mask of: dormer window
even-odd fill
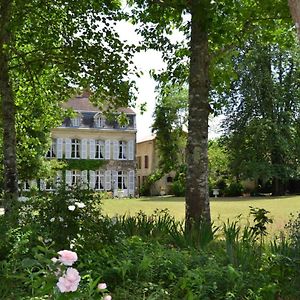
[[[81,116],[78,116],[74,118],[71,118],[71,123],[72,127],[79,127],[81,122]]]
[[[103,128],[105,125],[105,119],[102,115],[98,114],[97,114],[94,119],[95,123],[95,127],[98,128]]]

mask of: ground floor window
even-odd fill
[[[126,173],[123,171],[118,171],[118,189],[127,189],[128,183],[128,178],[127,173]]]
[[[74,187],[74,185],[79,185],[81,182],[81,172],[77,170],[73,170],[72,172],[72,176],[71,174],[72,178],[71,183]]]
[[[97,170],[99,171],[95,171],[95,189],[98,190],[104,190],[105,175],[103,171]]]

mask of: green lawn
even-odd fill
[[[249,206],[263,208],[271,212],[269,214],[274,220],[274,224],[271,225],[271,231],[274,232],[283,227],[289,219],[290,212],[296,214],[300,209],[300,196],[286,196],[277,198],[271,197],[265,197],[257,198],[253,197],[247,198],[211,198],[211,209],[212,219],[217,223],[228,219],[233,219],[239,215],[242,215],[242,219],[246,221],[250,211]],[[185,211],[184,198],[174,197],[144,197],[146,198],[132,199],[111,199],[103,200],[103,213],[112,216],[116,214],[122,215],[126,213],[132,215],[141,210],[150,215],[156,208],[161,209],[168,208],[171,214],[175,216],[179,220],[183,220]]]

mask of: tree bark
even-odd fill
[[[288,0],[289,8],[290,8],[290,12],[295,23],[296,28],[297,30],[299,42],[300,42],[300,0]]]
[[[0,90],[2,114],[1,113],[3,128],[3,153],[4,159],[3,163],[4,167],[4,196],[3,196],[5,212],[8,213],[12,212],[14,204],[17,203],[18,191],[17,169],[16,164],[16,141],[15,118],[15,106],[12,87],[9,75],[9,65],[8,44],[10,40],[9,24],[12,1],[8,0],[2,0],[0,3],[0,12],[1,10],[0,19]]]
[[[190,229],[194,224],[203,221],[211,223],[208,187],[208,156],[207,152],[208,144],[208,123],[209,105],[208,101],[209,89],[209,76],[208,29],[209,0],[202,1],[197,0],[191,2],[191,12],[192,16],[191,25],[191,37],[190,48],[191,54],[190,65],[189,88],[189,113],[188,136],[186,157],[187,165],[186,196],[186,230]]]

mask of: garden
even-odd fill
[[[211,204],[214,209],[224,202],[233,212],[230,218],[221,218],[210,225],[200,222],[187,231],[179,215],[174,215],[172,205],[179,204],[183,211],[183,199],[161,198],[139,199],[102,199],[102,195],[96,194],[89,190],[76,189],[66,190],[62,187],[59,191],[52,193],[34,193],[28,201],[21,203],[13,216],[1,216],[0,223],[0,299],[106,299],[248,299],[300,299],[300,293],[300,238],[299,234],[300,217],[296,215],[290,219],[282,229],[269,234],[269,229],[279,215],[258,205],[272,203],[273,207],[288,207],[296,213],[297,207],[293,207],[298,201],[298,197],[277,199],[226,199],[213,200]],[[121,210],[129,204],[133,206],[145,203],[149,207],[158,209],[143,212],[137,207],[129,213]],[[238,218],[234,212],[238,212],[243,202],[249,207],[244,209],[245,216]]]

